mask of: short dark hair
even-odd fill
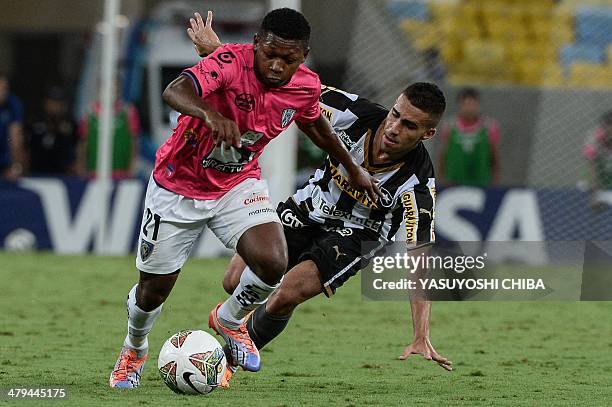
[[[263,18],[260,29],[260,33],[271,33],[286,40],[298,40],[303,42],[305,48],[307,48],[310,37],[311,28],[309,23],[302,13],[289,8],[280,8],[271,11]]]
[[[436,84],[424,82],[418,82],[412,84],[405,89],[402,94],[407,97],[411,104],[431,116],[433,126],[437,125],[446,107],[446,100],[444,94]]]
[[[457,101],[462,101],[465,99],[469,98],[477,100],[480,100],[480,93],[476,88],[470,87],[467,87],[460,89],[457,95]]]

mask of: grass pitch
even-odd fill
[[[156,367],[157,354],[164,340],[179,329],[205,328],[209,310],[225,296],[220,283],[226,260],[191,260],[185,268],[150,336],[150,358],[140,388],[132,391],[119,391],[108,388],[108,378],[126,331],[125,296],[138,277],[131,258],[63,257],[48,254],[26,255],[0,253],[0,387],[68,387],[69,399],[56,404],[80,406],[111,405],[130,406],[239,405],[260,406],[333,405],[345,406],[380,405],[609,405],[612,401],[612,346],[611,303],[533,302],[529,303],[493,302],[433,303],[431,339],[438,351],[453,360],[456,370],[451,373],[414,355],[405,362],[396,359],[411,339],[409,304],[400,302],[367,302],[361,300],[359,278],[354,278],[331,300],[321,296],[299,307],[286,331],[262,352],[263,366],[259,373],[238,372],[230,390],[219,389],[207,396],[182,396],[172,393],[159,378]],[[17,405],[54,405],[49,400],[13,403]]]

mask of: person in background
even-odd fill
[[[440,152],[438,162],[440,179],[443,184],[485,187],[499,183],[499,157],[498,148],[500,137],[499,127],[496,121],[481,115],[480,94],[475,88],[464,88],[459,91],[457,101],[459,106],[456,118],[442,128]]]
[[[35,175],[77,175],[77,147],[79,142],[76,123],[68,114],[68,104],[65,92],[61,87],[54,86],[48,89],[43,102],[43,113],[28,126],[28,145],[30,161],[30,174]]]
[[[131,178],[134,174],[138,140],[141,129],[137,109],[131,104],[122,100],[117,95],[117,83],[112,91],[115,96],[113,130],[112,165],[112,175],[114,179]],[[78,164],[80,170],[90,177],[95,176],[98,151],[98,129],[101,110],[100,101],[95,101],[80,122],[79,130],[80,140]]]
[[[21,102],[16,96],[10,93],[9,81],[6,73],[0,72],[0,179],[5,179],[10,181],[14,181],[20,177],[24,172],[26,165],[23,143],[23,110]]]
[[[600,119],[600,126],[595,129],[589,137],[583,149],[583,155],[588,164],[588,176],[587,178],[590,204],[593,210],[597,212],[601,211],[607,208],[608,204],[599,199],[598,193],[605,190],[612,190],[612,109],[602,115]]]

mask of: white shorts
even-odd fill
[[[247,179],[236,186],[218,200],[200,200],[188,198],[165,189],[158,185],[151,176],[147,188],[135,266],[141,271],[156,274],[170,274],[183,267],[205,226],[209,228],[226,247],[234,250],[242,234],[250,228],[261,224],[280,221],[270,201],[267,183],[263,180]]]

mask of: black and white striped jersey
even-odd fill
[[[421,142],[400,161],[382,165],[373,164],[372,154],[374,137],[379,126],[388,114],[388,110],[357,95],[348,93],[334,88],[323,86],[320,102],[322,112],[356,161],[358,162],[380,181],[379,186],[384,195],[384,199],[379,199],[375,207],[367,195],[352,188],[348,180],[346,169],[334,159],[327,157],[325,165],[314,173],[306,184],[293,195],[294,200],[305,216],[315,223],[332,228],[353,228],[368,229],[375,232],[381,241],[388,242],[393,238],[404,219],[406,227],[406,240],[416,244],[435,241],[434,227],[435,185],[433,165],[425,146]]]

